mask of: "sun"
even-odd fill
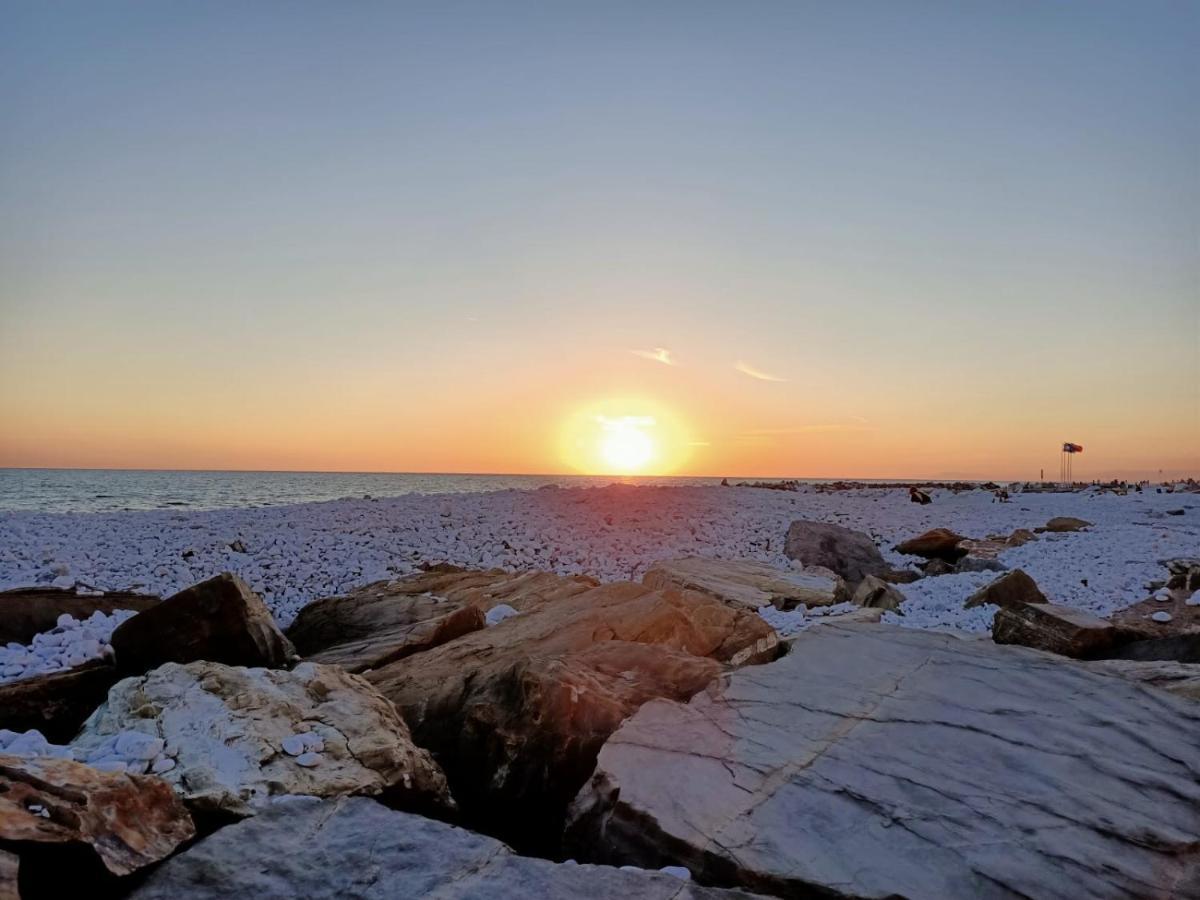
[[[656,450],[654,440],[644,429],[655,424],[653,419],[648,417],[624,417],[616,420],[604,419],[602,423],[604,430],[600,451],[603,459],[616,472],[628,474],[641,471],[654,460]]]
[[[558,428],[560,459],[573,469],[587,475],[657,476],[676,472],[688,462],[695,444],[690,429],[674,410],[650,398],[633,396],[600,399],[582,403],[564,416]]]

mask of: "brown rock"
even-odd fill
[[[650,698],[687,699],[729,665],[767,661],[778,655],[778,637],[756,613],[730,607],[705,594],[675,589],[655,590],[633,583],[613,583],[529,609],[526,613],[366,674],[367,679],[400,709],[418,745],[430,749],[443,768],[466,820],[520,848],[552,851],[558,839],[566,804],[589,775],[600,747],[620,722]]]
[[[1030,542],[1038,540],[1037,535],[1032,531],[1028,529],[1016,529],[1005,539],[1008,545],[1012,547],[1018,547]]]
[[[1038,533],[1049,532],[1056,533],[1075,532],[1090,527],[1093,523],[1074,517],[1054,517],[1049,520],[1045,526],[1033,529]]]
[[[340,665],[350,671],[361,672],[431,648],[483,627],[485,612],[503,603],[520,611],[590,590],[598,582],[584,577],[569,577],[539,572],[516,574],[495,570],[480,572],[441,567],[398,581],[373,583],[342,597],[323,598],[304,607],[286,633],[300,654],[315,661]]]
[[[123,876],[162,859],[196,834],[193,823],[183,804],[165,782],[155,777],[100,771],[72,760],[0,756],[0,841],[22,844],[85,844],[91,846],[109,872]]]
[[[973,594],[964,604],[967,609],[986,604],[993,604],[1004,608],[1032,604],[1051,604],[1040,590],[1035,581],[1021,569],[1015,569],[994,580]]]
[[[1111,622],[1070,607],[1054,604],[1028,603],[999,609],[995,616],[993,626],[993,638],[996,643],[1022,645],[1078,659],[1103,657],[1115,644],[1117,632]]]
[[[811,608],[832,605],[848,599],[848,592],[844,581],[833,572],[801,571],[787,571],[753,560],[721,560],[692,557],[657,562],[641,579],[646,586],[655,589],[674,587],[700,591],[732,605],[749,609],[772,605],[779,609],[792,609],[801,604]]]
[[[119,591],[96,595],[80,595],[71,590],[40,587],[28,587],[0,592],[0,644],[11,642],[29,644],[36,634],[53,629],[60,614],[67,614],[77,619],[84,619],[98,611],[107,614],[119,609],[141,611],[157,605],[161,600],[156,596]]]
[[[104,702],[109,690],[121,677],[113,666],[96,660],[67,671],[56,672],[0,684],[0,727],[14,731],[40,730],[51,742],[63,743],[71,739],[94,710]]]
[[[896,545],[895,550],[900,553],[919,556],[929,559],[941,559],[952,564],[967,553],[958,547],[965,537],[945,528],[937,528]]]
[[[1200,606],[1188,606],[1186,593],[1174,591],[1170,600],[1164,602],[1151,597],[1113,613],[1109,618],[1127,640],[1140,640],[1172,638],[1200,632]],[[1172,617],[1168,622],[1155,622],[1152,615],[1163,611]]]
[[[225,573],[192,586],[127,620],[114,631],[111,640],[118,666],[123,672],[140,674],[167,662],[185,663],[200,660],[247,666],[282,667],[295,661],[296,655],[291,643],[280,633],[271,614],[256,594],[236,575]]]
[[[958,549],[964,551],[964,556],[982,559],[996,559],[1003,550],[1010,549],[1012,545],[1006,540],[989,539],[981,540],[964,539],[958,543]]]
[[[881,580],[891,584],[908,584],[919,580],[923,577],[922,573],[912,569],[895,569],[878,576]]]
[[[893,586],[874,576],[868,576],[862,582],[853,597],[853,602],[861,607],[892,611],[898,611],[905,598],[903,594]]]

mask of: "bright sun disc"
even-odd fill
[[[622,472],[634,472],[643,468],[654,458],[654,443],[650,436],[637,425],[626,422],[620,422],[607,428],[601,450],[604,460],[616,470]]]

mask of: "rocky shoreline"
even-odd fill
[[[989,506],[1006,511],[981,519],[981,498],[934,492],[929,505],[886,491],[891,510],[853,494],[839,516],[819,517],[825,497],[786,497],[794,492],[715,488],[696,493],[558,492],[551,508],[602,516],[639,520],[638,546],[677,549],[680,504],[710,510],[714,493],[736,496],[763,550],[756,554],[669,553],[638,564],[634,580],[518,567],[465,567],[427,558],[409,572],[325,595],[282,617],[244,577],[225,571],[126,610],[119,595],[44,586],[0,593],[0,626],[9,638],[0,685],[0,897],[51,898],[82,890],[99,897],[740,897],[1200,897],[1200,552],[1137,562],[1137,573],[1155,573],[1130,597],[1109,598],[1106,616],[1078,606],[1017,562],[1054,556],[1090,563],[1087,547],[1169,521],[1152,515],[1168,501],[1098,494],[1034,518],[1039,497]],[[918,589],[952,598],[964,621],[989,620],[983,633],[924,629]],[[1185,493],[1167,499],[1188,512],[1154,535],[1153,546],[1175,550],[1195,536],[1196,501]],[[875,507],[892,542],[848,525],[854,502]],[[731,534],[698,517],[691,533]],[[42,552],[41,570],[72,565]],[[668,497],[652,520],[646,505]],[[46,527],[41,518],[5,527]]]

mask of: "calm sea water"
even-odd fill
[[[551,483],[560,486],[603,485],[617,480],[646,484],[718,484],[719,478],[643,478],[617,479],[612,476],[361,473],[187,471],[10,469],[0,469],[0,511],[94,512],[180,508],[193,510],[268,506],[348,498],[383,497],[414,493],[466,492],[537,488]]]

